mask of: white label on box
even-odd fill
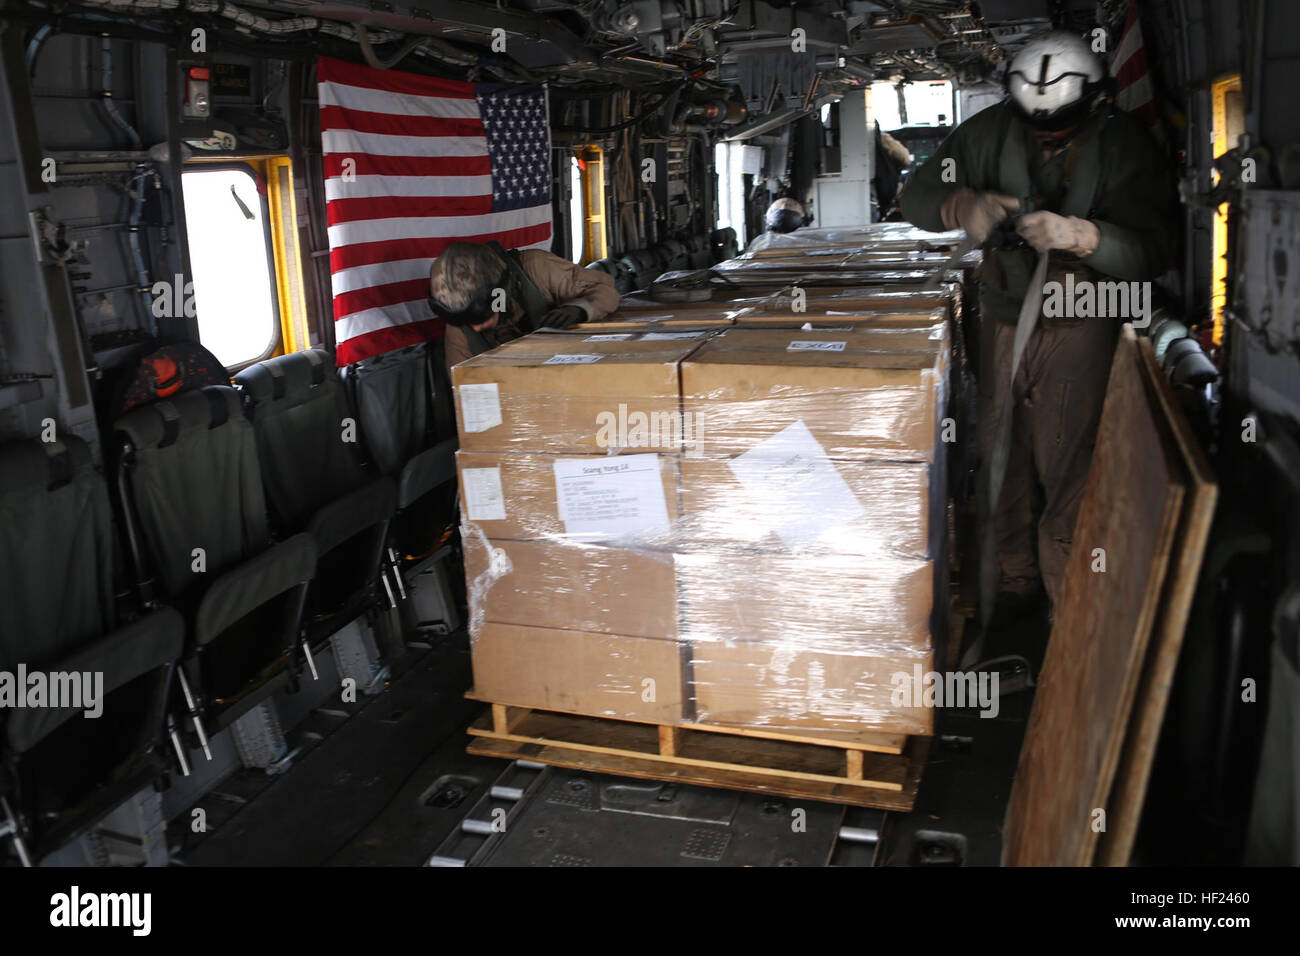
[[[750,498],[753,508],[770,531],[775,532],[788,548],[797,549],[811,546],[826,532],[839,528],[865,514],[863,507],[805,424],[800,420],[729,462],[729,467]]]
[[[845,350],[847,341],[793,341],[787,347],[787,351],[818,351],[841,352]]]
[[[590,364],[600,361],[603,357],[602,355],[590,354],[557,354],[546,360],[545,365],[580,364]]]
[[[505,520],[507,516],[499,466],[488,468],[470,468],[462,469],[462,481],[469,521],[491,520]]]
[[[608,540],[669,527],[669,522],[658,454],[640,454],[627,456],[558,460],[554,464],[558,510],[568,535],[586,540]]]
[[[642,341],[654,341],[688,339],[694,339],[702,337],[705,333],[701,331],[690,331],[688,332],[653,332],[647,333],[642,337]]]
[[[590,335],[583,340],[589,342],[622,341],[630,340],[634,337],[634,333],[608,333],[602,334]]]
[[[501,425],[503,421],[497,382],[483,384],[468,384],[459,386],[457,390],[460,398],[464,426],[467,433],[479,433]]]
[[[838,331],[849,332],[853,331],[853,326],[827,326],[815,327],[811,322],[807,322],[801,327],[801,331]]]

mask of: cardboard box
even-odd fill
[[[563,630],[490,624],[485,626],[471,647],[475,693],[494,702],[598,716],[668,723],[681,721],[686,688],[683,679],[684,649],[675,642]]]
[[[605,547],[560,541],[500,541],[469,534],[463,543],[472,635],[493,624],[521,625],[673,640],[678,633],[675,562],[671,553]]]
[[[597,525],[601,514],[609,516],[608,532],[612,535],[643,510],[648,523],[650,511],[660,504],[642,469],[658,468],[660,495],[667,523],[675,522],[678,516],[678,457],[673,455],[633,456],[634,448],[624,456],[561,456],[515,452],[493,453],[457,452],[457,462],[460,481],[462,522],[477,527],[487,538],[520,540],[565,537],[573,530],[576,539],[601,540],[599,529],[592,531],[592,522],[582,522],[584,512],[591,514]],[[573,521],[562,519],[556,469],[557,461],[562,466],[559,481],[565,492],[565,502],[581,508],[585,504],[595,511],[571,513],[574,509],[564,511]],[[574,485],[574,473],[594,469],[609,473],[580,487]],[[628,488],[628,475],[619,469],[641,468],[630,479],[637,487]],[[665,532],[645,531],[653,541]],[[644,535],[633,532],[634,537],[645,541]]]
[[[802,421],[829,458],[843,460],[934,461],[946,395],[948,352],[936,342],[915,351],[881,351],[870,336],[839,332],[785,332],[735,328],[719,334],[681,364],[683,412],[702,424],[710,456],[739,455]]]
[[[862,321],[851,321],[852,317],[845,316],[837,317],[846,323],[836,327],[807,329],[787,327],[735,329],[727,336],[718,336],[719,345],[730,340],[733,348],[749,351],[772,351],[793,354],[802,349],[813,354],[821,350],[825,360],[833,362],[835,356],[846,353],[879,353],[885,356],[919,353],[934,357],[937,368],[946,370],[950,356],[951,341],[947,324],[928,315],[919,316],[902,316],[900,323],[892,325],[875,322],[870,316],[861,316]],[[879,315],[880,319],[899,318]]]
[[[939,311],[947,316],[958,296],[955,286],[940,290],[874,286],[849,289],[811,285],[802,287],[809,312],[831,311],[876,313],[925,314]],[[794,301],[788,285],[767,294],[758,294],[750,288],[714,289],[712,298],[703,302],[666,303],[653,300],[643,293],[633,293],[623,297],[617,312],[592,327],[603,327],[607,321],[636,320],[657,316],[671,317],[678,322],[706,319],[741,309],[761,311],[788,311]]]
[[[773,644],[748,642],[737,644],[702,644],[692,646],[690,691],[695,717],[699,723],[833,734],[868,731],[922,735],[933,733],[934,709],[922,706],[901,706],[895,702],[895,689],[902,686],[902,675],[913,678],[919,665],[922,672],[930,671],[932,658],[929,652],[883,657],[818,648],[801,650]]]
[[[621,309],[605,319],[587,324],[583,329],[592,334],[623,331],[637,333],[661,331],[684,332],[699,330],[713,330],[727,327],[733,324],[732,318],[716,306],[699,309],[685,309],[672,304],[654,303],[652,307],[625,312]]]
[[[795,648],[823,647],[881,653],[928,651],[932,648],[931,619],[935,590],[935,563],[920,558],[821,554],[758,554],[711,552],[678,552],[675,557],[679,608],[679,636],[697,643],[756,641],[779,642]]]
[[[802,328],[805,324],[819,330],[823,328],[907,332],[919,331],[935,334],[946,343],[950,341],[946,311],[940,310],[907,312],[879,311],[848,303],[823,303],[808,302],[805,311],[795,312],[788,304],[777,307],[747,307],[733,312],[736,327],[744,328]]]
[[[557,454],[601,454],[609,450],[600,439],[611,416],[617,417],[621,410],[649,415],[676,415],[680,410],[679,367],[681,360],[700,347],[708,333],[689,338],[609,337],[604,333],[582,335],[534,333],[458,364],[452,369],[461,450],[477,452],[535,452]],[[681,448],[668,439],[654,446],[628,450],[673,452]]]
[[[736,459],[704,458],[681,461],[681,509],[677,539],[681,548],[702,550],[737,549],[785,554],[793,549],[842,554],[931,557],[932,466],[924,463],[867,462],[806,458],[794,462],[783,456],[772,462],[771,471],[752,480],[742,462],[733,469]]]

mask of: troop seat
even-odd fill
[[[445,530],[455,519],[454,495],[456,438],[454,412],[445,366],[439,343],[407,346],[349,365],[343,374],[363,435],[367,453],[377,469],[397,482],[397,512],[389,538],[396,587],[401,589],[398,557],[419,557],[433,552],[443,540]]]
[[[200,742],[207,751],[204,718],[218,728],[228,725],[296,674],[295,645],[299,639],[306,592],[315,570],[317,550],[312,536],[300,533],[274,544],[269,531],[255,440],[238,393],[227,386],[210,386],[131,410],[113,424],[121,446],[118,483],[138,581],[147,599],[155,587],[184,614],[189,628],[182,668],[177,669],[182,690]]]
[[[387,476],[371,477],[363,466],[359,445],[361,429],[348,406],[346,395],[328,352],[309,350],[272,358],[241,371],[234,380],[243,393],[256,437],[261,474],[275,530],[281,534],[305,532],[313,538],[319,555],[315,579],[308,598],[307,635],[311,644],[328,637],[376,604],[386,535],[397,504],[395,482]]]
[[[177,611],[161,607],[123,624],[115,608],[112,521],[107,489],[84,442],[72,435],[56,442],[20,441],[0,445],[0,669],[17,679],[19,669],[45,674],[47,691],[60,687],[59,697],[47,696],[39,705],[0,710],[0,802],[0,825],[7,828],[22,861],[29,864],[88,828],[165,769],[161,746],[169,676],[183,649],[184,623]]]

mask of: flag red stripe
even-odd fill
[[[405,325],[381,329],[355,336],[337,344],[335,361],[339,367],[389,351],[425,341],[435,341],[444,335],[444,323],[439,319],[430,319]]]
[[[370,175],[420,177],[482,175],[491,173],[490,159],[487,155],[462,157],[390,156],[359,153],[352,155],[330,153],[323,156],[325,178],[341,177],[344,173],[343,164],[344,159],[354,159],[355,165],[349,168],[351,173],[357,176]]]
[[[491,212],[491,196],[408,197],[391,196],[387,197],[366,197],[330,200],[327,205],[327,217],[329,226],[353,222],[381,219],[411,217],[451,217],[484,215]]]
[[[475,235],[413,239],[400,239],[343,246],[330,250],[331,272],[354,267],[392,261],[435,257],[454,242],[460,241],[480,243],[495,239],[507,248],[516,248],[547,240],[551,235],[551,224],[547,222],[518,229]]]
[[[342,130],[385,135],[442,137],[483,137],[485,133],[481,118],[422,116],[379,113],[328,105],[320,108],[322,132]]]
[[[428,77],[395,70],[375,70],[369,67],[328,57],[318,57],[318,82],[332,82],[375,90],[424,96],[464,99],[474,99],[474,85],[466,82]]]
[[[1122,92],[1128,87],[1142,78],[1148,72],[1144,53],[1139,51],[1125,61],[1116,75],[1117,92]]]
[[[381,308],[411,301],[424,300],[430,292],[427,276],[421,278],[362,288],[334,296],[334,312],[336,316],[348,316],[372,308]]]

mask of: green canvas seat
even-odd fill
[[[239,372],[235,380],[245,398],[256,437],[261,473],[274,527],[280,535],[303,531],[313,536],[319,556],[315,580],[308,599],[307,630],[310,641],[326,638],[378,602],[383,548],[390,519],[396,509],[396,484],[390,477],[369,475],[362,462],[360,430],[328,352],[309,350],[272,358]]]
[[[343,374],[370,459],[384,473],[397,480],[397,514],[390,528],[389,546],[390,566],[398,592],[402,593],[399,556],[424,555],[433,549],[447,526],[455,523],[455,454],[457,443],[450,387],[440,342],[405,347],[348,366]]]
[[[92,675],[89,684],[78,678],[81,702],[47,698],[40,706],[0,710],[0,752],[3,756],[0,790],[19,827],[17,835],[30,860],[91,825],[165,768],[161,753],[166,695],[171,670],[183,647],[184,623],[178,612],[166,607],[148,611],[130,623],[120,623],[114,606],[112,518],[104,480],[94,467],[88,446],[74,435],[55,442],[19,441],[0,446],[0,636],[0,670],[16,677],[19,668],[47,675]],[[100,716],[86,717],[86,703],[93,703]]]
[[[220,728],[273,692],[294,661],[292,651],[298,641],[306,589],[315,569],[316,547],[310,535],[300,534],[273,543],[269,531],[254,436],[238,393],[230,387],[211,386],[132,410],[113,423],[122,451],[120,478],[139,582],[153,584],[187,619],[189,630],[181,677],[200,740],[206,746],[201,717]]]

